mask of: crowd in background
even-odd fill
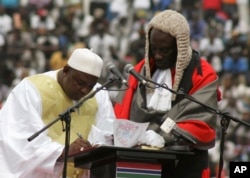
[[[168,8],[177,10],[186,16],[190,25],[191,46],[202,56],[211,63],[218,75],[220,82],[219,87],[222,92],[223,99],[219,104],[220,111],[227,113],[240,120],[250,124],[250,64],[249,60],[250,56],[249,19],[249,0],[142,0],[69,0],[1,0],[0,5],[0,109],[10,90],[21,80],[26,76],[51,70],[59,69],[65,65],[72,50],[78,47],[86,47],[91,48],[103,58],[105,64],[112,61],[121,71],[126,63],[134,64],[144,58],[145,28],[149,19],[158,12]],[[228,165],[231,160],[244,161],[250,161],[250,128],[238,122],[230,121],[225,140],[224,165],[224,175],[228,175]],[[216,176],[216,172],[218,168],[220,151],[219,146],[222,134],[221,129],[222,117],[218,116],[218,137],[215,148],[210,151],[212,176]],[[109,73],[104,66],[100,82],[104,81],[109,77]],[[110,94],[112,100],[114,94]]]

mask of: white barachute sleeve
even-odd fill
[[[96,125],[94,125],[100,129],[111,131],[113,131],[113,125],[111,124],[110,123],[114,121],[116,118],[114,113],[113,106],[109,97],[108,91],[106,90],[101,90],[95,94],[98,106],[98,110],[96,114]],[[99,85],[98,83],[97,87]]]
[[[102,90],[98,91],[95,96],[97,101],[98,106],[98,110],[96,114],[96,124],[92,126],[91,130],[88,136],[88,141],[93,145],[99,144],[112,145],[113,143],[113,123],[116,118],[114,113],[113,106],[109,97],[108,91]]]
[[[48,177],[52,178],[57,177],[62,170],[62,164],[56,162],[57,158],[61,155],[64,145],[52,141],[51,138],[46,135],[47,131],[46,130],[32,140],[28,141],[29,137],[41,129],[45,126],[41,118],[41,99],[39,93],[28,80],[24,79],[13,89],[3,107],[0,111],[0,177],[17,178],[43,178]]]

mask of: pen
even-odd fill
[[[82,135],[81,134],[77,132],[77,136],[82,139],[83,139]]]

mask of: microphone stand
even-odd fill
[[[223,163],[224,145],[225,137],[227,128],[228,128],[231,119],[232,120],[235,122],[238,122],[246,126],[250,127],[250,124],[237,118],[230,116],[229,113],[222,112],[203,103],[197,100],[193,97],[189,95],[184,93],[183,91],[179,92],[177,92],[169,88],[165,83],[163,84],[159,84],[155,82],[144,77],[144,79],[148,82],[152,83],[159,87],[166,89],[172,93],[176,94],[177,95],[183,95],[184,97],[185,98],[202,106],[211,112],[214,113],[222,118],[221,121],[221,125],[222,137],[220,143],[220,153],[219,170],[219,174],[218,178],[221,178],[221,174],[223,167]]]
[[[66,125],[65,129],[62,130],[66,132],[65,135],[65,146],[64,150],[65,154],[64,159],[63,178],[66,178],[67,176],[67,165],[69,149],[70,141],[70,131],[71,113],[73,112],[77,109],[86,101],[91,98],[98,92],[104,88],[108,86],[116,80],[118,79],[109,79],[109,80],[99,87],[98,87],[79,100],[76,104],[69,108],[65,111],[59,114],[59,116],[51,122],[28,138],[28,141],[31,141],[39,135],[44,131],[50,127],[58,121],[61,120],[61,121],[65,121]]]

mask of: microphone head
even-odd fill
[[[108,62],[106,65],[106,69],[109,70],[112,68],[116,67],[115,66],[112,62]]]
[[[134,67],[132,64],[126,64],[124,68],[125,73],[128,73],[135,68]]]

